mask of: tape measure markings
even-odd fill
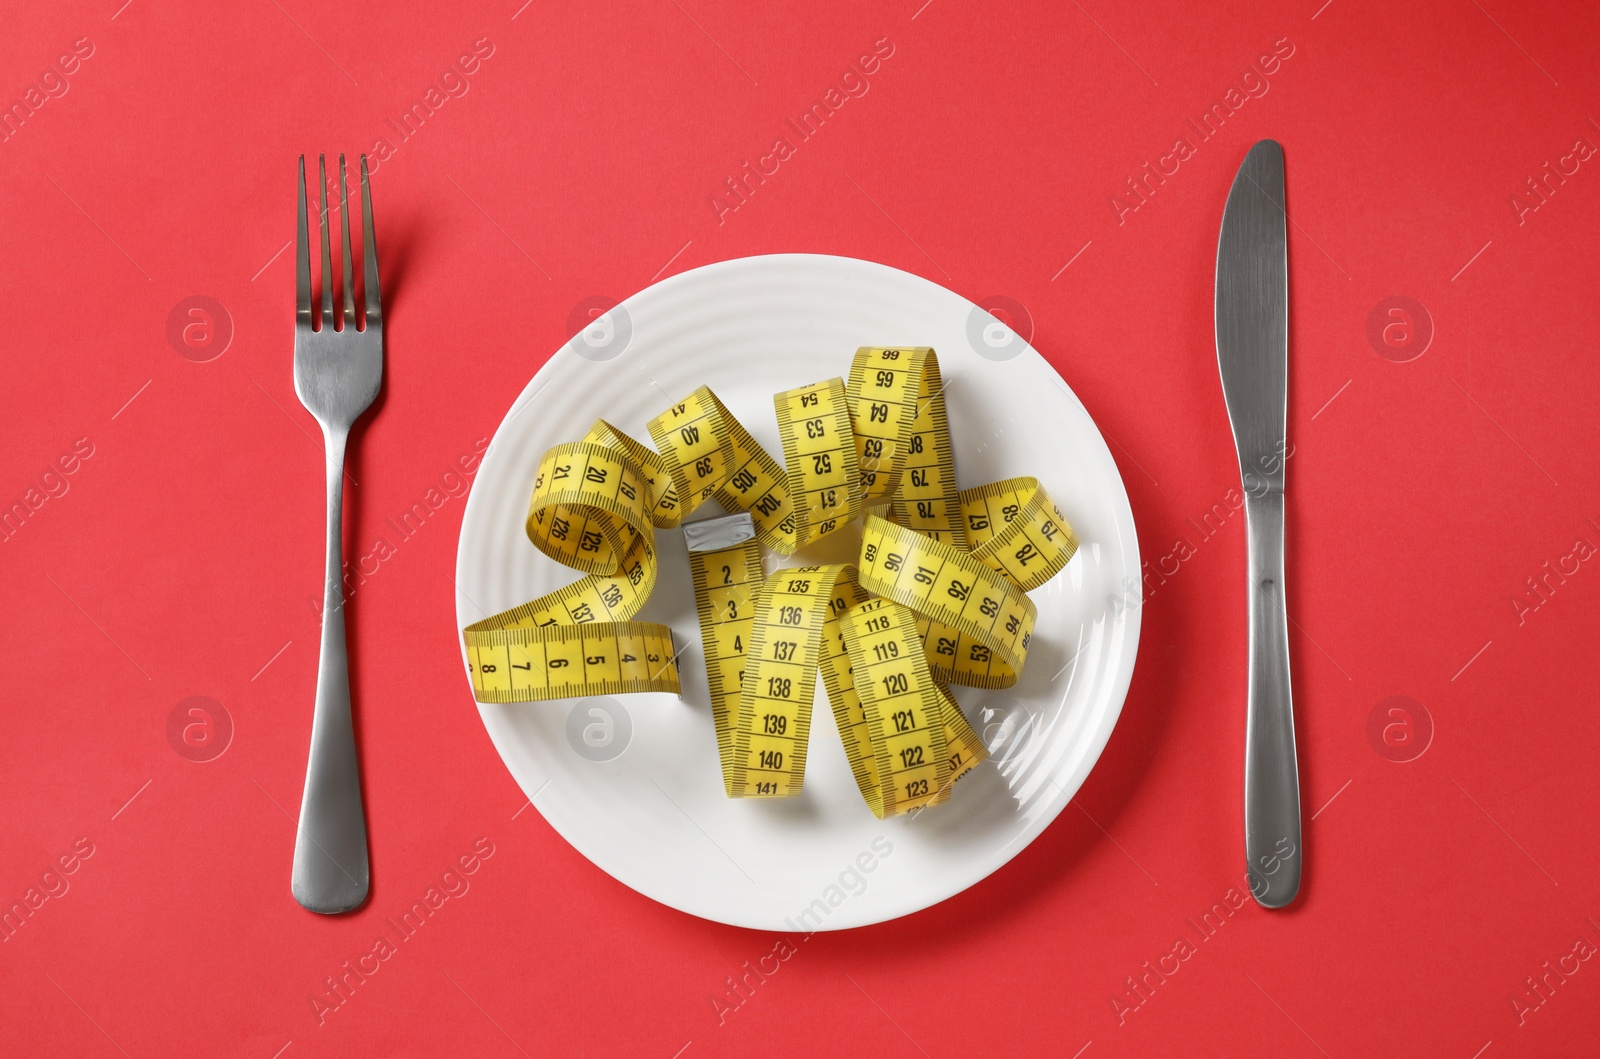
[[[788,495],[793,505],[794,535],[800,547],[816,541],[853,519],[860,508],[859,469],[843,379],[836,378],[777,394],[774,399],[780,437],[788,471]]]
[[[488,637],[469,637],[467,647],[475,694],[479,702],[501,703],[647,691],[679,692],[680,686],[670,628],[653,623],[623,622],[595,626],[579,625],[503,629]]]
[[[911,610],[887,600],[874,598],[851,608],[844,618],[846,644],[876,766],[877,784],[872,792],[863,792],[875,814],[881,818],[926,805],[948,788],[950,763],[946,755],[944,700],[919,649]]]
[[[731,440],[723,425],[727,412],[707,387],[703,386],[648,423],[648,428],[674,485],[680,509],[680,518],[687,516],[712,495],[727,476],[734,457]]]
[[[917,395],[915,383],[921,363],[929,351],[925,348],[862,348],[853,360],[848,386],[853,428],[856,438],[863,498],[868,501],[891,496],[900,482],[917,416]]]
[[[929,347],[862,347],[849,374],[774,395],[784,465],[765,450],[704,385],[648,423],[655,452],[600,419],[579,442],[554,446],[540,460],[525,530],[540,551],[586,575],[571,585],[466,627],[464,635],[475,696],[485,703],[680,689],[671,629],[634,620],[658,580],[653,529],[675,526],[713,497],[740,514],[688,523],[685,528],[723,778],[730,797],[781,797],[799,792],[803,782],[816,680],[820,672],[860,793],[879,817],[917,811],[948,798],[953,785],[988,754],[944,682],[999,688],[1015,683],[1031,638],[1037,610],[1025,594],[1061,569],[1078,548],[1072,529],[1033,478],[1016,478],[958,491],[938,358]],[[865,513],[860,563],[785,569],[763,579],[760,546],[788,555]]]
[[[754,616],[754,597],[764,579],[759,548],[752,531],[751,537],[720,548],[698,549],[691,544],[689,558],[704,652],[718,749],[725,784],[731,775],[732,730],[741,690],[741,682]],[[724,524],[752,523],[748,513],[710,520]],[[687,523],[685,527],[686,541],[690,536],[690,527],[706,524]]]
[[[1074,555],[1079,543],[1064,516],[1031,476],[995,482],[960,493],[963,521],[972,536],[973,557],[1008,577],[1022,591],[1032,591],[1053,577]]]
[[[727,786],[735,797],[783,797],[801,790],[809,739],[812,706],[830,600],[837,580],[855,577],[852,566],[834,565],[782,569],[766,580],[757,592],[740,696],[733,725],[734,746]]]

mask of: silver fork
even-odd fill
[[[321,313],[314,321],[313,314],[304,155],[299,162],[294,380],[301,403],[317,420],[324,434],[327,476],[327,531],[326,574],[320,654],[311,744],[294,856],[292,890],[297,902],[312,912],[331,914],[352,910],[366,899],[370,885],[367,837],[351,711],[342,584],[342,489],[346,443],[352,426],[379,393],[383,370],[382,314],[366,156],[360,158],[365,311],[365,327],[357,328],[353,293],[345,159],[341,153],[338,172],[342,227],[343,314],[335,322],[326,165],[321,155]]]

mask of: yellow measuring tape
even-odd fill
[[[785,463],[775,461],[705,386],[648,423],[654,451],[600,420],[581,441],[551,448],[540,461],[525,527],[531,541],[550,557],[588,575],[570,586],[466,627],[464,634],[475,697],[484,702],[534,701],[629,691],[679,691],[677,653],[668,627],[634,620],[658,576],[653,530],[684,524],[724,784],[729,797],[785,797],[802,789],[816,679],[819,671],[858,786],[870,809],[881,818],[938,803],[988,753],[946,688],[949,683],[991,688],[1014,685],[1026,657],[1037,612],[1026,594],[1060,571],[1078,548],[1071,527],[1033,478],[1016,478],[958,491],[937,357],[929,347],[858,349],[847,381],[837,378],[777,394],[774,401]],[[786,568],[764,576],[760,547],[787,555],[864,517],[860,563]],[[737,514],[682,523],[712,497]]]

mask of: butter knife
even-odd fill
[[[1252,147],[1235,176],[1222,220],[1216,265],[1215,332],[1222,385],[1238,455],[1245,500],[1248,547],[1249,667],[1244,796],[1246,870],[1253,897],[1265,908],[1289,905],[1299,890],[1303,855],[1284,590],[1284,469],[1290,450],[1286,442],[1287,335],[1287,268],[1283,154],[1278,142],[1263,139]]]

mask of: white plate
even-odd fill
[[[722,262],[671,277],[631,297],[553,355],[509,411],[481,465],[464,516],[457,563],[457,627],[570,583],[579,575],[542,555],[523,535],[527,502],[538,459],[549,446],[578,439],[599,416],[648,443],[647,421],[699,385],[708,383],[767,450],[781,455],[772,401],[776,391],[846,374],[859,345],[931,345],[940,356],[960,484],[965,487],[1016,475],[1035,475],[1071,521],[1083,545],[1063,573],[1032,593],[1039,614],[1025,669],[1017,686],[1003,691],[952,689],[997,756],[960,782],[949,802],[907,819],[878,821],[867,808],[854,783],[820,680],[803,794],[785,800],[730,800],[723,795],[696,614],[680,530],[657,532],[661,579],[640,618],[669,624],[681,651],[683,698],[659,694],[480,707],[481,717],[503,761],[536,808],[568,842],[606,873],[659,902],[713,921],[767,930],[839,929],[889,920],[937,903],[995,872],[1041,832],[1074,795],[1109,738],[1129,685],[1138,641],[1140,564],[1132,515],[1119,472],[1091,417],[1057,374],[1023,339],[967,300],[925,279],[879,264],[825,255],[775,255]],[[855,560],[860,523],[782,564]]]

